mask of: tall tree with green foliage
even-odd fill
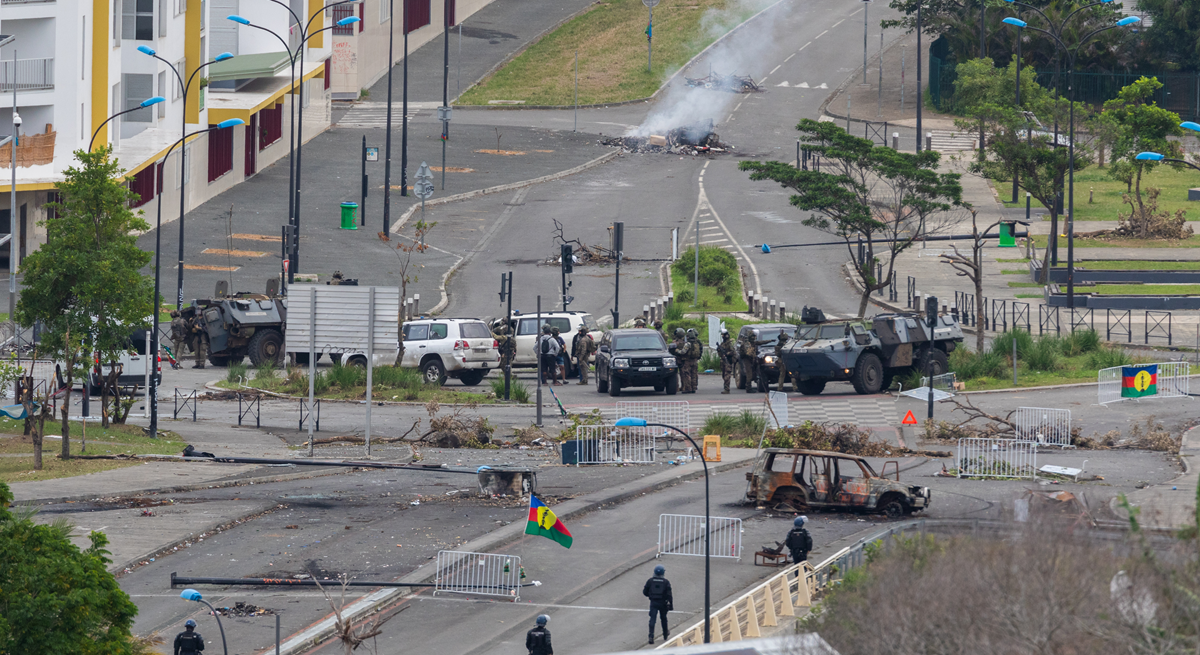
[[[962,190],[958,174],[938,172],[939,152],[926,150],[916,154],[901,152],[850,135],[832,123],[805,119],[797,126],[806,148],[822,158],[821,170],[803,170],[789,163],[742,161],[741,170],[750,171],[752,180],[771,180],[794,192],[789,201],[800,210],[814,212],[802,223],[843,239],[863,288],[857,315],[865,315],[871,293],[891,284],[896,256],[927,235],[935,234],[948,226],[947,212],[962,205]],[[866,252],[862,262],[857,261],[856,248],[861,238]],[[877,274],[877,265],[882,265],[882,275]]]
[[[152,311],[152,281],[140,271],[150,262],[151,254],[138,248],[135,233],[150,229],[148,224],[128,207],[137,196],[120,181],[124,173],[115,159],[110,159],[110,147],[91,152],[74,152],[81,165],[65,170],[65,180],[57,185],[61,200],[50,205],[55,216],[41,222],[47,233],[46,243],[21,263],[24,288],[16,308],[16,320],[25,327],[40,321],[43,325],[41,350],[62,363],[67,392],[62,404],[62,458],[70,458],[68,418],[72,383],[77,372],[85,368],[93,351],[105,362],[124,347],[129,336],[135,329],[147,329]]]
[[[1200,26],[1200,0],[1136,0],[1136,8],[1150,16],[1149,25],[1140,30],[1143,41],[1142,53],[1146,67],[1151,70],[1178,71],[1200,71]]]
[[[135,652],[131,630],[137,608],[106,568],[109,563],[106,535],[97,531],[90,534],[91,547],[81,550],[68,539],[72,526],[62,521],[40,526],[32,521],[32,512],[14,512],[10,507],[14,497],[8,486],[0,482],[0,655],[67,653],[74,655],[119,655]]]
[[[1141,183],[1143,174],[1157,166],[1159,162],[1135,160],[1135,155],[1145,151],[1157,152],[1169,158],[1181,158],[1183,153],[1181,143],[1168,137],[1183,135],[1179,115],[1157,105],[1153,98],[1155,94],[1164,85],[1156,78],[1143,77],[1122,88],[1117,97],[1104,103],[1104,107],[1096,122],[1110,143],[1113,164],[1108,171],[1110,176],[1127,184],[1132,193],[1131,223],[1140,238],[1148,237],[1150,219],[1143,198]]]

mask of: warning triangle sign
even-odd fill
[[[910,409],[906,414],[902,421],[902,424],[907,425],[916,425],[919,423]]]

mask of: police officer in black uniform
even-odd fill
[[[807,521],[806,516],[799,516],[794,519],[794,526],[787,535],[785,541],[785,545],[789,550],[794,563],[799,563],[803,561],[807,561],[808,553],[813,549],[813,543],[812,538],[808,531],[804,526]]]
[[[196,622],[190,619],[185,622],[185,631],[178,634],[174,641],[174,655],[197,655],[204,650],[204,642],[202,637],[199,633],[195,632]]]
[[[526,647],[531,655],[553,655],[553,651],[551,641],[551,634],[546,627],[549,619],[548,615],[542,614],[537,617],[536,622],[536,627],[527,631],[526,643]]]
[[[643,589],[643,595],[650,599],[649,614],[650,618],[648,643],[653,645],[656,615],[661,616],[664,642],[669,638],[669,632],[667,615],[669,611],[673,610],[673,597],[670,582],[664,578],[665,568],[660,565],[655,567],[653,577],[647,580]]]

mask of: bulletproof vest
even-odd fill
[[[649,581],[649,598],[652,600],[661,600],[665,598],[667,586],[666,579],[655,577]]]
[[[202,638],[198,633],[194,632],[189,635],[185,632],[179,636],[182,653],[199,653],[202,642]]]
[[[533,652],[539,652],[545,649],[547,630],[543,627],[539,626],[528,633],[531,638],[530,646]]]

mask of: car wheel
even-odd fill
[[[893,519],[901,518],[905,512],[904,507],[900,500],[896,499],[895,496],[884,500],[879,507],[879,511],[888,518]]]
[[[807,379],[794,383],[797,389],[804,395],[820,395],[823,391],[826,385],[826,379]]]
[[[619,378],[613,377],[609,382],[608,387],[608,391],[610,396],[614,397],[618,397],[620,395],[621,387],[621,382]]]
[[[443,385],[447,378],[445,369],[440,359],[436,357],[432,357],[425,362],[421,368],[424,381],[427,384]]]
[[[464,371],[459,377],[460,381],[466,386],[476,386],[483,380],[487,372],[484,370],[470,370],[468,371]]]
[[[347,366],[351,366],[358,367],[365,369],[366,367],[366,357],[353,357],[347,361]]]
[[[598,370],[597,372],[597,389],[598,393],[607,393],[609,389],[609,382],[600,375]]]
[[[879,392],[882,386],[883,378],[883,369],[881,361],[876,354],[870,352],[861,354],[856,363],[851,380],[853,387],[858,394],[874,394]]]
[[[678,391],[679,380],[677,375],[673,375],[666,380],[665,390],[667,395],[676,395]]]

